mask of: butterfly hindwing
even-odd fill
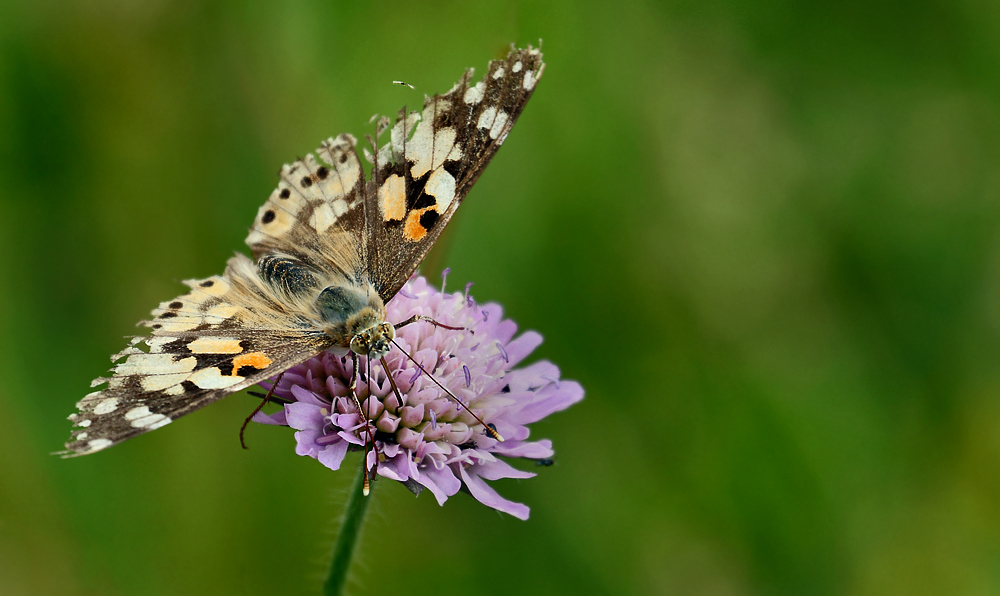
[[[153,329],[153,335],[133,337],[124,351],[112,356],[112,362],[119,361],[111,370],[111,376],[94,380],[93,386],[107,384],[104,388],[87,395],[77,404],[79,412],[69,417],[76,427],[67,446],[67,455],[82,455],[103,449],[137,435],[163,426],[226,395],[265,380],[330,346],[328,339],[301,325],[296,316],[285,309],[267,286],[248,276],[254,275],[255,267],[244,255],[231,260],[225,275],[187,282],[192,292],[162,304],[153,311],[154,319],[142,322]]]

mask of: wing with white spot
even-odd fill
[[[345,234],[354,240],[362,238],[364,226],[364,198],[365,176],[355,149],[356,139],[348,133],[322,142],[315,155],[310,155],[282,168],[278,186],[258,212],[246,241],[256,259],[267,254],[285,254],[316,265],[323,265],[322,260],[330,252],[325,248],[332,242],[342,246]],[[334,269],[357,266],[364,261],[364,243],[352,242],[352,250],[357,253],[357,263],[335,263]]]
[[[483,170],[503,143],[533,91],[544,70],[541,51],[531,48],[511,50],[505,59],[491,61],[483,79],[474,85],[470,68],[449,92],[426,99],[422,112],[401,111],[391,129],[387,118],[378,119],[376,139],[389,130],[388,143],[366,154],[375,167],[367,181],[357,153],[355,138],[347,133],[325,141],[315,153],[282,168],[280,183],[259,211],[246,241],[256,260],[265,255],[286,255],[329,273],[338,273],[351,280],[366,274],[384,302],[389,300],[415,271]]]
[[[256,268],[246,256],[238,255],[231,260],[224,275],[201,280],[189,280],[190,293],[164,303],[153,311],[154,319],[141,323],[152,328],[152,335],[132,338],[125,350],[113,356],[114,366],[109,377],[96,379],[91,386],[107,385],[102,389],[89,394],[77,404],[79,411],[69,417],[75,427],[63,455],[70,456],[92,453],[167,424],[226,395],[265,380],[329,347],[329,338],[287,309],[256,273]]]
[[[375,172],[367,190],[366,254],[369,278],[384,301],[388,301],[414,272],[477,179],[503,143],[527,102],[544,70],[541,51],[530,47],[526,49],[512,49],[505,59],[491,61],[485,76],[479,83],[471,84],[473,72],[470,68],[449,92],[426,99],[422,112],[400,112],[385,145],[377,147],[372,158]],[[388,129],[388,122],[383,120],[378,129]]]

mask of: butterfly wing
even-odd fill
[[[390,300],[417,268],[486,166],[501,146],[534,90],[535,84],[545,70],[541,52],[530,47],[526,49],[512,49],[505,59],[491,61],[484,79],[471,85],[473,72],[470,68],[448,93],[427,98],[421,112],[400,113],[390,132],[389,142],[373,152],[374,169],[367,195],[366,257],[369,278],[384,302]]]
[[[279,185],[259,211],[246,241],[255,259],[271,254],[287,255],[312,266],[352,275],[364,266],[366,245],[361,240],[365,225],[364,172],[355,149],[356,139],[348,133],[324,141],[316,153],[317,157],[310,155],[282,168]]]
[[[426,99],[422,112],[401,112],[390,130],[387,119],[379,120],[377,137],[389,129],[389,141],[369,156],[374,165],[371,177],[366,180],[356,149],[356,139],[347,133],[325,142],[315,153],[282,168],[280,184],[260,209],[247,241],[256,259],[268,254],[287,255],[353,281],[365,276],[387,303],[417,268],[483,170],[501,146],[524,107],[545,67],[539,49],[512,49],[505,59],[491,61],[484,79],[472,85],[473,69],[469,69],[449,92]]]
[[[373,175],[367,181],[356,150],[356,140],[348,133],[326,140],[315,153],[282,168],[279,185],[259,210],[246,241],[256,261],[273,265],[266,281],[254,261],[240,254],[230,260],[224,275],[187,282],[192,292],[161,305],[144,325],[152,328],[152,336],[133,337],[126,349],[112,358],[117,363],[110,377],[96,379],[92,386],[107,385],[77,403],[79,412],[69,416],[76,426],[64,456],[89,454],[168,423],[215,400],[273,376],[332,346],[332,341],[310,318],[310,283],[372,283],[384,302],[389,300],[409,278],[510,131],[544,69],[540,51],[530,48],[511,51],[506,59],[491,62],[484,80],[471,86],[471,68],[450,92],[427,99],[422,113],[402,111],[385,147],[375,149]],[[388,128],[388,121],[379,120],[379,134]]]
[[[91,386],[106,384],[105,388],[87,395],[77,404],[79,411],[69,417],[76,427],[63,455],[70,456],[88,454],[111,446],[137,435],[163,426],[226,395],[265,380],[329,347],[329,338],[313,329],[299,316],[283,307],[256,273],[256,266],[246,257],[238,254],[230,262],[224,275],[201,280],[187,280],[192,292],[160,305],[153,311],[154,319],[141,323],[152,328],[152,335],[132,338],[125,350],[113,356],[112,361],[125,359],[112,368],[110,377],[96,379]]]

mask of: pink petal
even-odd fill
[[[582,399],[584,394],[583,388],[576,381],[562,381],[558,390],[553,386],[537,392],[537,401],[524,407],[517,412],[505,415],[506,419],[517,424],[527,424],[535,422],[557,411],[563,410]]]
[[[499,443],[490,450],[494,453],[509,457],[518,457],[534,459],[550,458],[554,453],[552,446],[552,442],[547,439],[534,442],[512,441],[508,440],[502,443]]]
[[[415,480],[433,493],[440,506],[444,504],[448,497],[452,496],[460,490],[462,483],[454,474],[453,470],[447,466],[443,466],[439,469],[429,465],[420,470],[420,476]]]
[[[534,331],[527,331],[517,338],[507,344],[505,348],[510,361],[510,366],[514,366],[530,354],[536,348],[541,344],[543,340],[541,335]]]
[[[324,416],[320,407],[311,404],[299,402],[294,402],[285,406],[286,418],[288,425],[297,430],[320,430],[325,426]]]
[[[317,457],[318,461],[331,470],[338,470],[348,450],[348,443],[344,441],[339,441],[320,449]]]
[[[298,402],[310,404],[319,407],[323,407],[327,405],[324,401],[319,398],[316,394],[298,385],[296,385],[291,387],[291,394]]]
[[[460,467],[462,480],[474,498],[487,506],[509,514],[525,521],[529,516],[530,508],[523,504],[513,502],[503,498],[481,478],[472,474],[465,467]]]
[[[488,480],[496,480],[504,478],[517,478],[521,479],[535,477],[535,473],[519,470],[513,467],[509,464],[501,460],[493,460],[495,461],[480,464],[473,467],[469,472]]]
[[[258,411],[253,417],[251,421],[263,424],[288,426],[284,409],[272,414],[267,414],[262,411]]]

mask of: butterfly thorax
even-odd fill
[[[315,300],[316,309],[321,328],[337,346],[351,349],[356,354],[369,356],[377,359],[382,357],[389,351],[391,342],[395,335],[393,326],[385,321],[386,309],[378,294],[366,280],[360,283],[346,283],[327,286],[318,293]]]

